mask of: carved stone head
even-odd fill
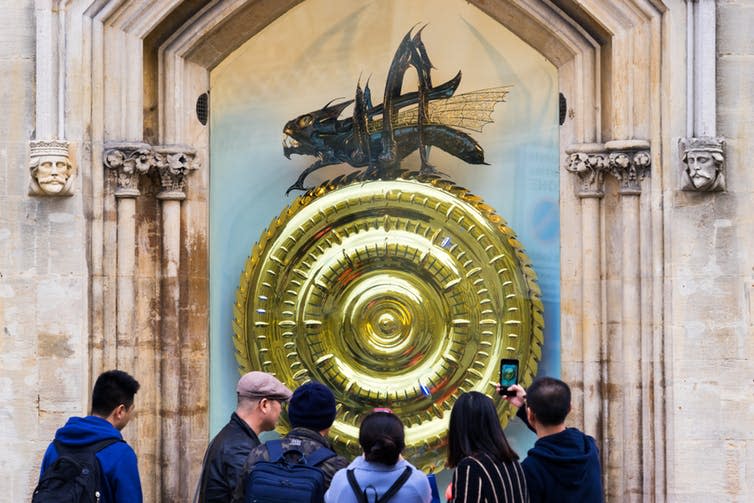
[[[704,138],[685,138],[680,141],[680,150],[681,159],[684,164],[684,179],[683,190],[706,192],[725,190],[725,170],[723,149],[724,141],[719,138],[702,137]]]
[[[72,196],[73,168],[68,155],[68,142],[53,140],[48,141],[37,141],[31,142],[30,168],[31,174],[30,187],[29,191],[30,195],[47,196]]]

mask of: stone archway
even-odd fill
[[[207,437],[208,372],[207,345],[208,130],[193,118],[196,97],[207,89],[210,70],[258,31],[298,3],[271,0],[179,1],[152,2],[72,0],[54,15],[65,28],[64,45],[40,43],[39,58],[65,66],[66,85],[39,89],[38,120],[53,116],[65,122],[64,139],[76,144],[89,223],[90,249],[90,374],[115,365],[136,372],[143,382],[142,413],[130,435],[139,453],[147,500],[184,501],[190,498]],[[602,446],[608,496],[617,500],[664,499],[666,491],[662,308],[662,176],[648,177],[650,164],[656,172],[664,160],[661,95],[670,85],[661,73],[661,62],[671,50],[664,45],[664,4],[654,0],[591,2],[520,0],[508,2],[471,2],[523,39],[558,67],[560,90],[568,99],[567,119],[561,128],[560,144],[566,167],[561,174],[561,327],[563,377],[574,387],[574,423],[597,437]]]

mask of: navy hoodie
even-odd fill
[[[99,451],[96,456],[100,463],[102,476],[101,496],[101,503],[142,503],[142,493],[135,451],[124,441],[119,441],[112,444]],[[55,439],[65,445],[76,446],[82,446],[110,438],[115,438],[122,440],[122,435],[111,423],[104,419],[96,416],[71,417],[65,425],[56,432]],[[42,462],[40,475],[59,457],[53,442],[47,449]]]
[[[594,439],[575,428],[568,428],[562,432],[539,438],[522,464],[527,481],[531,503],[549,502],[568,503],[601,503],[603,499],[599,454]]]

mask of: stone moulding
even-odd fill
[[[679,155],[681,162],[681,189],[685,191],[706,192],[717,192],[726,190],[726,176],[725,139],[718,137],[687,137],[679,139]]]
[[[604,144],[596,143],[578,144],[570,146],[566,150],[567,157],[565,164],[566,170],[579,176],[580,180],[580,186],[577,195],[581,198],[600,198],[604,196],[604,175],[608,173],[617,178],[620,183],[619,193],[625,195],[637,195],[641,193],[641,181],[649,174],[651,165],[650,144],[644,140],[615,140]]]
[[[641,191],[641,181],[650,173],[651,159],[649,142],[644,140],[617,140],[604,143],[609,154],[608,165],[609,172],[620,181],[619,193],[623,195],[639,195]]]
[[[158,146],[154,147],[154,154],[155,166],[159,174],[162,188],[161,192],[157,195],[158,199],[172,199],[181,200],[186,197],[184,192],[186,176],[198,169],[198,162],[196,159],[196,152],[194,148],[178,145],[171,145],[169,146]]]
[[[580,180],[580,187],[577,195],[581,198],[602,198],[604,195],[604,176],[607,166],[607,154],[605,150],[604,145],[596,143],[591,143],[587,144],[579,144],[570,146],[566,150],[567,157],[565,167],[566,170],[579,176]]]
[[[75,176],[75,170],[69,155],[69,141],[52,139],[50,140],[36,140],[30,141],[30,158],[29,162],[30,176],[29,195],[44,197],[67,197],[73,195],[73,184]]]
[[[103,158],[104,166],[113,171],[116,182],[115,197],[137,197],[140,193],[138,184],[140,176],[155,173],[159,176],[162,189],[157,197],[161,199],[168,199],[181,200],[185,198],[185,177],[199,168],[199,162],[196,158],[196,150],[192,147],[180,145],[154,146],[139,142],[125,142],[121,143],[108,143],[105,147]]]
[[[151,168],[155,164],[151,146],[145,143],[129,143],[107,144],[103,156],[103,162],[105,166],[113,171],[116,182],[115,197],[137,197],[140,193],[138,185],[140,175],[146,174]]]

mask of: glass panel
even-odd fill
[[[292,9],[238,49],[211,73],[211,86],[210,315],[210,420],[212,435],[223,426],[235,404],[234,386],[239,374],[232,338],[233,307],[241,273],[254,245],[271,222],[297,195],[285,196],[285,191],[315,158],[298,156],[285,159],[281,143],[282,129],[286,122],[304,113],[321,108],[334,97],[352,98],[359,78],[363,86],[368,78],[374,104],[381,103],[386,75],[398,43],[414,23],[428,23],[421,36],[433,65],[432,78],[435,86],[463,71],[457,94],[498,86],[512,86],[505,102],[495,105],[493,123],[470,135],[483,146],[487,165],[470,165],[436,148],[430,149],[429,160],[447,178],[480,196],[516,233],[532,261],[542,292],[545,321],[545,343],[538,373],[559,376],[559,214],[558,105],[557,72],[553,65],[497,22],[464,1],[442,0],[360,3],[347,0],[309,0]],[[535,439],[514,420],[506,430],[516,451],[523,455]],[[306,184],[313,185],[356,170],[345,164],[325,168],[310,175]],[[416,91],[416,73],[408,70],[402,91]],[[403,168],[418,169],[421,163],[416,152],[403,161]],[[353,109],[347,108],[340,118],[350,117]],[[447,485],[446,474],[441,474],[441,488]]]

